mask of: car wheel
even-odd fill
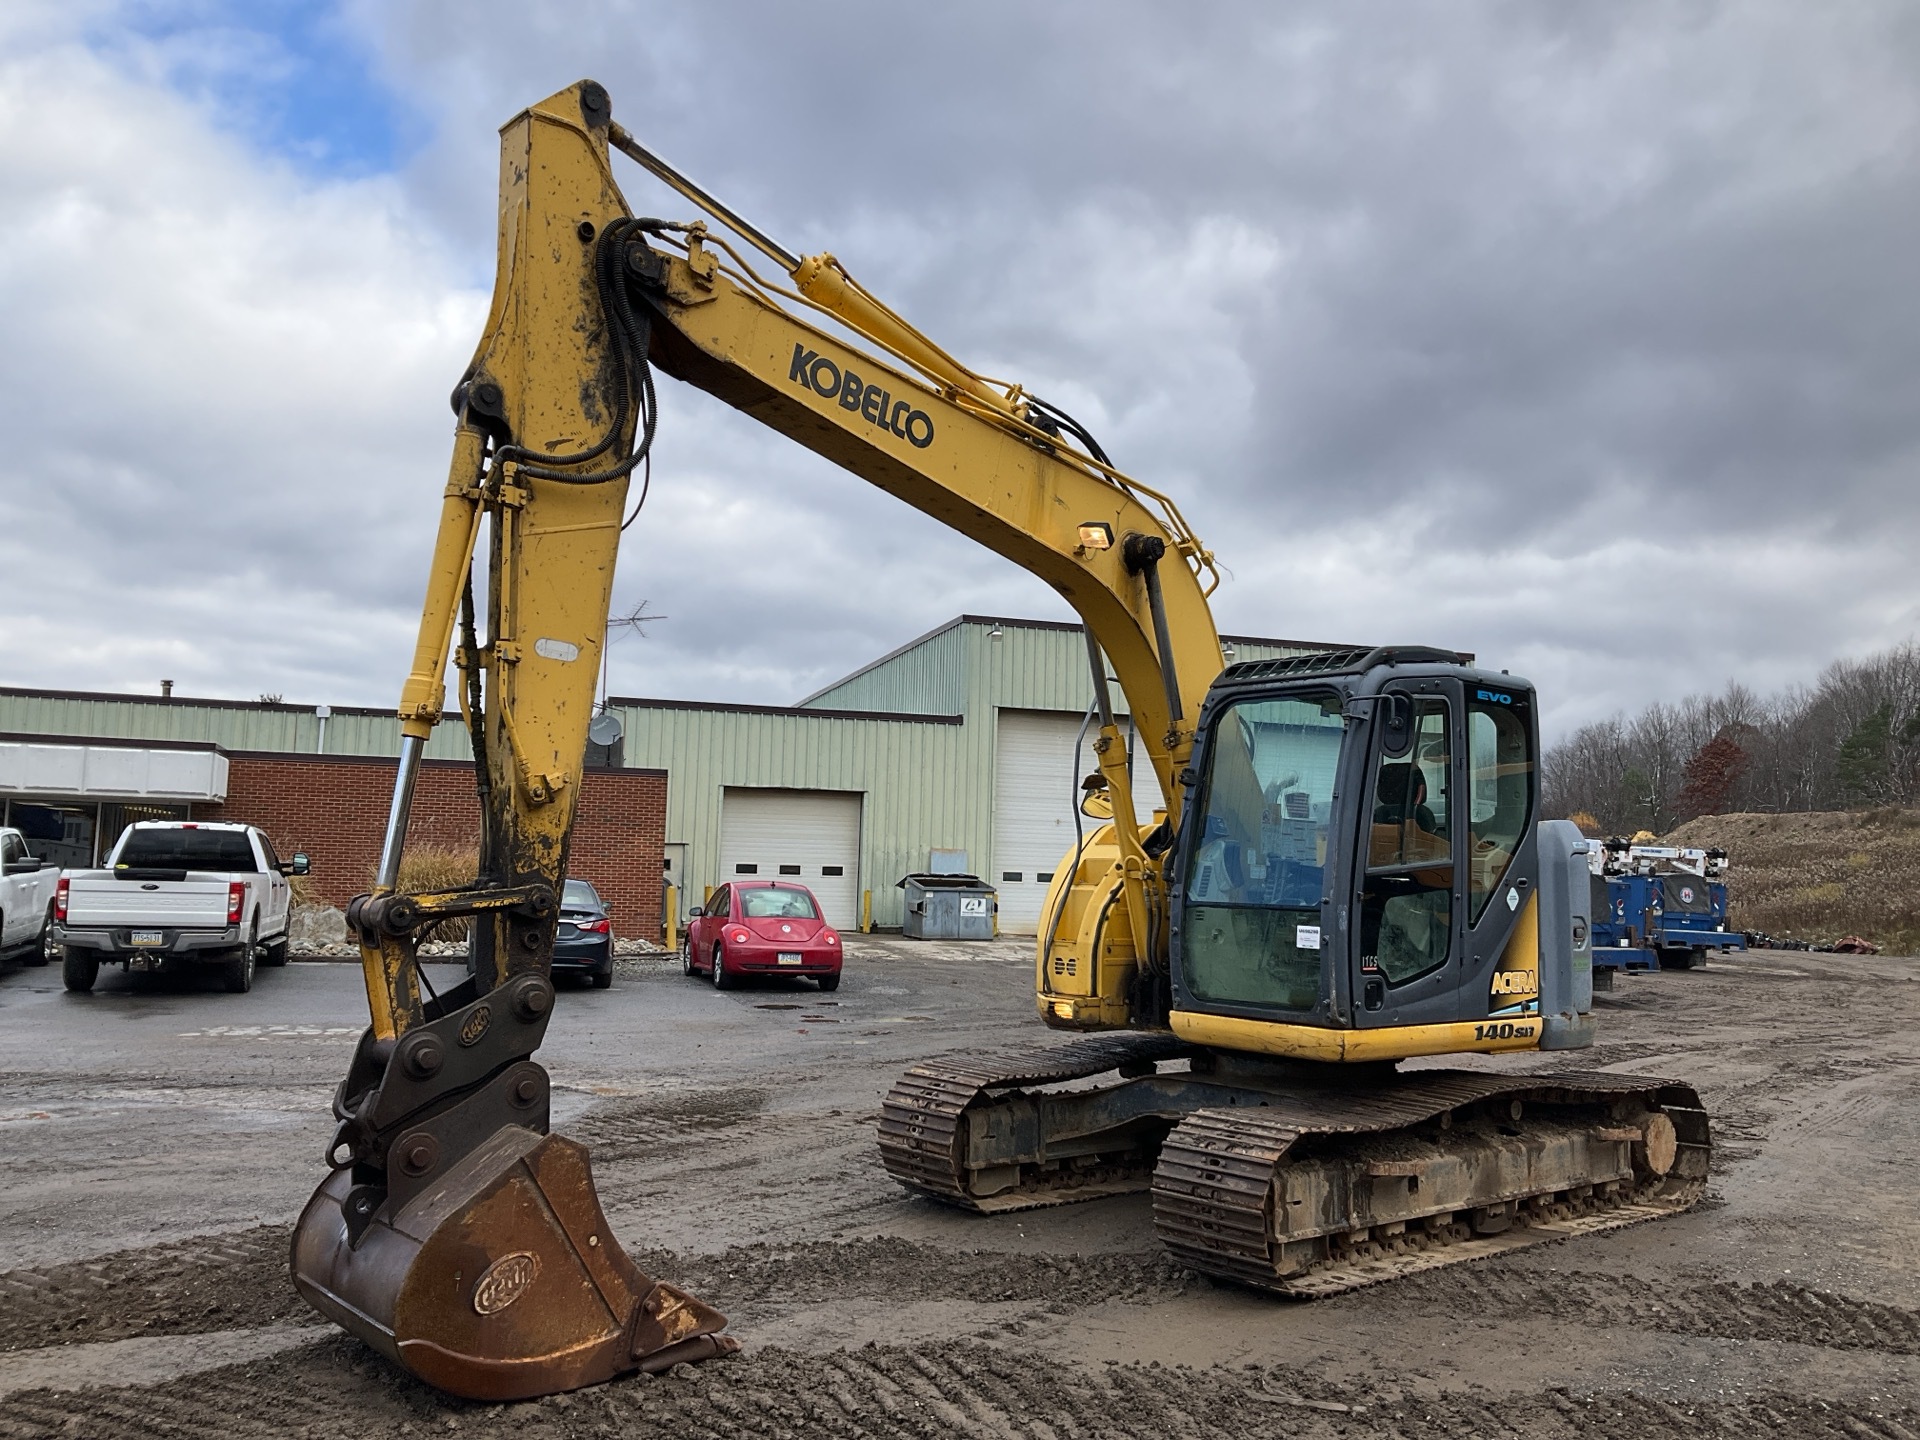
[[[23,963],[28,966],[39,967],[47,965],[51,957],[51,935],[53,923],[53,910],[50,903],[37,939],[30,950],[22,957]]]
[[[592,988],[599,990],[605,990],[611,988],[614,976],[614,962],[610,955],[604,968],[591,973],[590,977]]]
[[[732,988],[733,981],[726,974],[724,966],[724,957],[722,945],[717,942],[713,948],[711,977],[714,988],[722,990]]]
[[[99,959],[91,954],[69,950],[64,957],[62,966],[63,982],[67,990],[77,993],[88,993],[93,989],[99,971]]]
[[[682,936],[680,951],[684,975],[692,977],[695,973],[693,958],[693,948],[690,933]]]
[[[824,992],[831,992],[838,990],[842,976],[838,973],[818,977],[818,985],[820,990]]]
[[[229,993],[244,994],[251,990],[256,970],[258,946],[257,933],[250,933],[248,940],[239,948],[236,955],[226,963],[223,976],[225,988]]]

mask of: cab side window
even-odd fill
[[[1469,820],[1468,888],[1470,920],[1476,924],[1505,877],[1530,820],[1534,786],[1534,762],[1524,696],[1499,705],[1476,699],[1468,706]]]
[[[1413,745],[1405,757],[1380,756],[1376,761],[1361,913],[1362,969],[1381,973],[1390,984],[1401,984],[1445,965],[1451,950],[1454,870],[1451,834],[1451,758],[1446,701],[1435,697],[1413,701]]]

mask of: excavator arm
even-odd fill
[[[372,1021],[336,1094],[329,1174],[296,1225],[291,1266],[296,1285],[314,1307],[435,1386],[475,1399],[504,1400],[546,1394],[736,1349],[718,1312],[637,1268],[614,1238],[597,1201],[585,1148],[548,1132],[549,1079],[534,1060],[555,1000],[549,970],[629,478],[651,425],[644,321],[624,305],[624,282],[607,271],[627,208],[608,166],[606,93],[582,84],[529,109],[503,128],[497,285],[483,338],[454,398],[458,420],[413,666],[402,690],[400,767],[373,890],[348,908],[360,944]],[[479,874],[474,885],[442,894],[402,894],[399,883],[414,783],[425,742],[445,711],[444,678],[451,647],[460,673],[458,705],[472,737],[482,818]],[[451,919],[473,927],[473,977],[449,993],[425,993],[416,948],[424,932]],[[471,569],[484,542],[487,585],[477,599]]]

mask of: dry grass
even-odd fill
[[[477,878],[478,848],[417,844],[407,848],[403,853],[397,889],[401,894],[424,894],[454,889],[473,884]],[[421,941],[464,941],[469,934],[470,921],[462,919],[443,922],[421,935]]]
[[[1664,838],[1668,844],[1724,847],[1730,854],[1730,922],[1733,927],[1820,942],[1858,933],[1895,954],[1920,954],[1920,812],[1890,809],[1866,812],[1822,812],[1791,814],[1735,814],[1700,817]]]

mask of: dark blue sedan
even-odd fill
[[[592,885],[584,880],[569,878],[564,883],[552,965],[556,977],[563,974],[585,974],[596,989],[610,988],[613,979],[614,961],[610,911]]]

